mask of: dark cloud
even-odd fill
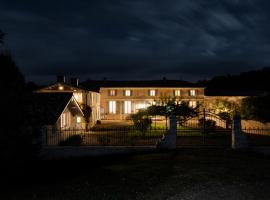
[[[65,0],[57,1],[50,0],[44,1],[30,0],[24,1],[0,0],[0,28],[7,32],[6,45],[12,52],[20,68],[29,79],[39,79],[61,73],[80,76],[87,78],[99,78],[105,76],[117,79],[160,78],[165,75],[174,78],[184,78],[192,80],[209,77],[215,74],[236,73],[269,65],[270,61],[268,56],[270,52],[270,26],[268,22],[270,18],[270,2],[266,0],[253,1],[249,0],[221,0],[217,1],[201,0],[172,0],[168,1],[158,0],[138,0],[134,1],[122,0],[103,0],[93,1],[85,0],[69,1]]]

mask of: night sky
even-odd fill
[[[21,70],[28,80],[39,82],[48,82],[53,81],[56,74],[61,74],[77,76],[83,79],[97,79],[105,77],[109,79],[160,79],[164,76],[175,79],[184,79],[193,81],[208,78],[214,75],[231,73],[232,74],[264,67],[270,65],[270,0],[264,0],[129,0],[75,0],[71,1],[65,0],[0,0],[0,29],[7,33],[5,40],[5,47],[9,49]]]

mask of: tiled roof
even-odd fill
[[[121,81],[103,80],[88,80],[82,83],[81,83],[84,87],[90,89],[88,90],[94,89],[96,90],[100,88],[101,87],[202,87],[202,86],[197,84],[185,81],[179,80],[154,80],[134,81]]]

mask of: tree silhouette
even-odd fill
[[[4,35],[5,35],[1,30],[0,28],[0,44],[3,44],[4,42]]]
[[[3,115],[1,119],[0,146],[0,159],[4,161],[5,164],[12,166],[15,165],[12,163],[21,163],[31,158],[34,152],[33,145],[33,136],[34,132],[29,119],[31,115],[29,112],[29,108],[31,100],[31,94],[26,92],[26,86],[24,77],[13,60],[11,54],[6,51],[0,51],[0,68],[1,72],[0,77],[0,86],[2,94],[0,99],[1,111]]]

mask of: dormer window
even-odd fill
[[[193,88],[191,91],[190,89],[190,96],[196,96],[196,92]]]
[[[116,90],[109,90],[109,96],[116,96]]]

